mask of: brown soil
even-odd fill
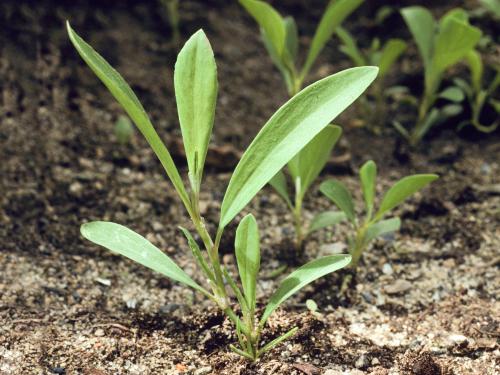
[[[354,171],[365,160],[374,159],[379,166],[381,191],[403,175],[419,171],[439,173],[442,178],[397,210],[403,221],[402,230],[393,237],[378,241],[365,257],[347,298],[337,299],[339,275],[328,276],[305,289],[272,317],[263,338],[268,340],[297,325],[299,334],[252,365],[228,351],[235,339],[231,325],[206,299],[143,268],[82,240],[77,228],[87,220],[104,219],[127,224],[166,251],[195,279],[200,279],[177,225],[190,225],[174,192],[144,140],[136,133],[129,145],[119,146],[112,132],[113,123],[122,111],[70,47],[63,25],[65,18],[125,76],[145,105],[159,131],[182,163],[172,81],[175,51],[163,11],[156,2],[74,2],[45,0],[38,3],[5,1],[0,4],[0,324],[0,374],[343,374],[499,374],[500,303],[496,299],[499,290],[500,202],[500,146],[498,132],[485,137],[469,130],[457,135],[454,122],[435,132],[419,150],[409,150],[389,127],[378,137],[357,126],[355,106],[338,121],[346,128],[344,137],[321,181],[335,174],[351,187],[358,186]],[[217,219],[223,192],[238,156],[270,115],[286,100],[286,93],[263,48],[254,24],[236,4],[215,1],[183,1],[181,7],[183,37],[203,26],[216,53],[220,85],[214,137],[202,200],[203,212],[212,230]],[[292,230],[290,214],[268,187],[245,209],[258,217],[263,243],[263,276],[278,268],[288,257]],[[296,14],[304,34],[311,35],[325,1],[306,2],[295,0],[279,6],[283,12]],[[323,255],[343,245],[347,228],[341,224],[332,231],[322,231],[306,243],[306,258]],[[318,63],[314,79],[349,66],[331,43]],[[417,83],[415,63],[410,54],[390,79],[391,83]],[[332,206],[313,188],[306,205],[306,216]],[[368,8],[347,24],[355,30],[382,31],[370,23]],[[264,278],[259,285],[259,301],[263,304],[280,280]],[[224,261],[233,267],[231,227],[223,244]],[[307,297],[317,301],[320,315],[309,313],[304,305]],[[407,33],[396,16],[392,33]],[[410,116],[391,107],[389,116]]]

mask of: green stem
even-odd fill
[[[367,225],[363,224],[360,228],[359,226],[356,231],[356,236],[354,240],[353,248],[349,250],[352,257],[351,266],[354,269],[356,269],[363,252],[365,248],[365,240]]]

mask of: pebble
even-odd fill
[[[389,285],[384,288],[384,289],[387,294],[397,294],[404,293],[411,289],[413,284],[408,281],[403,279],[400,279]]]
[[[105,334],[104,330],[99,328],[100,329],[98,329],[94,332],[95,336],[100,337],[104,336]]]
[[[359,369],[365,368],[369,366],[370,364],[370,363],[366,355],[364,354],[363,354],[356,360],[355,365],[355,367]]]
[[[392,275],[394,272],[392,267],[391,264],[387,263],[385,263],[382,268],[382,272],[386,275]]]
[[[213,369],[209,366],[208,366],[197,369],[194,373],[194,375],[202,375],[209,374],[212,370]]]
[[[461,346],[468,343],[468,338],[460,334],[452,334],[447,337],[447,347]]]
[[[343,371],[339,370],[335,370],[329,369],[324,372],[324,375],[343,375]]]
[[[337,242],[329,244],[324,244],[320,246],[320,252],[322,255],[339,254],[344,253],[346,250],[346,246],[344,243],[340,242]]]

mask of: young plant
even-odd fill
[[[353,235],[348,238],[349,252],[352,257],[351,267],[356,268],[364,252],[372,240],[379,236],[398,230],[400,226],[400,219],[396,217],[385,218],[391,211],[406,199],[439,177],[434,174],[418,174],[405,177],[395,183],[385,194],[377,210],[375,212],[375,199],[377,170],[376,165],[373,161],[368,161],[360,168],[359,173],[365,208],[365,214],[363,218],[359,218],[356,213],[353,198],[346,186],[339,181],[333,179],[323,182],[320,186],[320,191],[328,198],[342,211],[353,228]]]
[[[166,11],[169,24],[172,31],[172,40],[175,46],[179,46],[180,42],[179,18],[179,0],[160,0],[162,4]]]
[[[339,47],[340,51],[347,55],[356,66],[373,65],[379,67],[379,73],[378,78],[370,88],[369,93],[374,99],[374,107],[368,102],[365,95],[360,99],[360,103],[363,105],[365,114],[365,121],[368,125],[370,129],[378,134],[384,118],[385,99],[384,92],[384,79],[396,61],[406,49],[407,43],[400,39],[390,39],[382,45],[379,38],[373,38],[369,50],[363,51],[359,48],[355,39],[348,31],[341,27],[337,28],[337,35],[343,44]]]
[[[286,163],[362,93],[376,77],[377,69],[372,67],[353,68],[328,77],[307,87],[281,107],[266,123],[245,152],[233,173],[222,202],[219,222],[215,235],[209,232],[200,213],[199,196],[206,154],[213,124],[218,87],[216,65],[210,43],[201,29],[192,36],[179,53],[174,72],[174,86],[181,129],[187,160],[189,189],[185,184],[168,150],[158,135],[139,100],[127,83],[97,52],[72,30],[68,23],[68,36],[79,54],[122,106],[144,136],[163,166],[203,243],[203,251],[189,231],[181,227],[206,286],[202,286],[181,269],[173,260],[143,237],[120,224],[98,221],[82,225],[81,232],[85,238],[114,252],[125,256],[173,280],[193,288],[214,302],[235,325],[239,346],[230,346],[236,352],[252,361],[295,333],[297,327],[263,346],[260,342],[261,333],[270,315],[287,299],[303,287],[320,277],[346,266],[350,261],[350,255],[328,256],[314,260],[300,267],[285,278],[272,296],[259,320],[256,313],[256,292],[260,261],[259,234],[255,218],[250,213],[241,220],[236,232],[235,251],[241,287],[222,265],[219,258],[219,247],[224,229],[245,207],[251,200]],[[233,290],[240,308],[235,308],[226,290],[226,284]]]
[[[286,85],[289,94],[292,98],[302,89],[303,83],[320,53],[335,31],[348,16],[362,4],[363,0],[337,0],[330,1],[317,28],[309,49],[305,62],[301,69],[296,65],[299,49],[299,39],[297,26],[293,17],[283,17],[270,5],[263,1],[255,0],[240,0],[240,3],[256,21],[259,25],[265,46],[273,62],[280,72]],[[294,190],[294,196],[292,200],[289,195],[286,174],[282,170],[269,182],[277,192],[285,201],[293,215],[295,232],[295,245],[296,255],[301,256],[303,249],[303,242],[307,235],[326,226],[336,224],[341,218],[339,213],[325,213],[314,218],[307,227],[303,221],[302,206],[304,198],[309,188],[326,164],[333,148],[341,134],[341,128],[334,125],[327,127],[320,133],[287,164],[288,173],[291,177]]]
[[[414,146],[418,144],[430,128],[443,122],[448,118],[455,115],[461,110],[460,106],[452,104],[439,108],[434,107],[436,100],[440,97],[447,99],[447,91],[439,92],[444,73],[449,68],[464,59],[470,51],[472,51],[481,38],[481,30],[469,24],[467,13],[461,8],[454,9],[445,14],[437,23],[428,9],[420,6],[412,6],[403,9],[401,13],[416,43],[424,65],[424,92],[419,106],[417,123],[410,131],[397,122],[393,123],[397,130]]]
[[[114,128],[114,134],[119,144],[124,145],[130,142],[134,132],[133,125],[129,118],[127,116],[121,115],[116,122]]]
[[[467,54],[466,59],[470,72],[470,82],[460,78],[455,78],[454,81],[455,86],[449,88],[457,91],[457,99],[467,98],[471,111],[471,118],[462,122],[459,126],[459,128],[470,124],[476,128],[479,132],[489,133],[495,131],[500,124],[500,100],[496,99],[494,96],[500,84],[500,65],[494,66],[493,78],[487,85],[485,74],[485,69],[480,54],[474,50]],[[496,114],[496,119],[490,124],[483,124],[481,121],[481,114],[486,106],[491,107]]]

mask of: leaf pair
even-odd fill
[[[345,185],[339,181],[333,179],[323,182],[320,187],[320,191],[334,203],[340,210],[344,212],[347,218],[355,228],[356,234],[353,238],[353,247],[349,250],[353,256],[353,264],[356,265],[362,252],[370,241],[379,236],[399,229],[400,225],[400,218],[394,218],[383,220],[384,216],[416,192],[423,188],[431,182],[439,177],[433,174],[419,174],[405,177],[396,182],[385,194],[379,206],[378,210],[374,213],[374,206],[376,187],[377,167],[373,161],[367,161],[360,169],[359,173],[365,206],[366,218],[362,224],[358,221],[355,210],[355,205],[351,194]]]

